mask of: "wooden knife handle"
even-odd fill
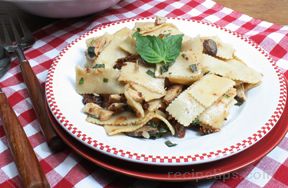
[[[22,178],[23,186],[29,188],[49,188],[50,186],[42,170],[38,160],[26,135],[22,127],[17,118],[16,114],[10,106],[6,97],[5,94],[0,92],[0,116],[3,122],[4,129],[8,143],[19,173],[21,178]]]
[[[25,83],[28,89],[28,92],[32,102],[34,110],[38,119],[40,123],[41,129],[45,137],[49,147],[55,152],[62,151],[65,145],[55,132],[48,117],[48,112],[46,107],[45,109],[44,92],[39,81],[33,71],[29,63],[26,59],[21,49],[16,49],[16,50],[20,64],[22,75]]]

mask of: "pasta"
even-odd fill
[[[236,96],[236,89],[232,88],[223,96],[211,106],[204,111],[204,112],[200,114],[199,119],[200,122],[202,122],[201,126],[207,127],[208,126],[212,127],[215,130],[220,130],[220,129],[223,124],[229,113],[229,110],[235,103],[234,97]]]
[[[171,82],[179,84],[183,84],[188,85],[192,83],[197,80],[203,76],[202,72],[199,67],[198,67],[196,71],[192,72],[190,66],[195,65],[196,67],[200,64],[202,56],[202,54],[189,50],[190,51],[185,51],[180,54],[174,63],[170,66],[168,71],[164,73],[160,74],[160,68],[157,69],[156,75],[161,78],[168,78]]]
[[[140,30],[139,33],[143,35],[151,35],[158,36],[161,34],[169,34],[173,35],[181,33],[178,29],[177,27],[172,24],[168,23],[158,24],[160,25],[155,25],[155,23],[151,22],[144,23],[142,22],[138,22],[140,23],[136,23],[135,26],[134,30]]]
[[[76,67],[76,91],[83,96],[84,105],[82,112],[87,114],[86,121],[103,127],[108,135],[124,134],[128,136],[146,138],[157,138],[170,135],[183,137],[188,127],[193,127],[202,134],[208,134],[220,131],[228,117],[230,109],[235,105],[240,105],[247,100],[246,92],[250,89],[258,86],[261,82],[263,75],[252,68],[239,58],[235,56],[235,50],[233,46],[223,42],[216,36],[200,36],[192,37],[185,35],[174,25],[166,22],[165,18],[156,17],[155,22],[137,22],[133,29],[125,28],[121,29],[115,33],[106,33],[95,38],[91,38],[86,41],[87,49],[87,62],[85,68]]]
[[[157,111],[156,112],[151,114],[151,115],[144,119],[145,120],[139,123],[140,124],[130,125],[119,125],[121,126],[115,125],[104,125],[104,128],[108,135],[113,135],[121,133],[130,132],[132,132],[143,127],[149,121],[153,119],[156,119],[162,121],[167,127],[173,136],[175,134],[175,130],[171,124],[166,120],[165,116],[166,115],[161,112]]]
[[[259,73],[253,69],[249,67],[240,61],[236,59],[229,60],[227,61],[223,61],[211,56],[207,55],[203,55],[203,58],[202,65],[206,71],[225,77],[229,78],[233,80],[240,81],[246,83],[252,84],[256,84],[260,82],[262,78],[262,74]]]
[[[124,85],[122,84],[117,80],[120,74],[121,73],[117,70],[113,69],[96,69],[84,68],[76,67],[76,84],[76,89],[79,94],[95,93],[100,94],[120,93],[124,93]],[[107,78],[108,82],[104,82]],[[83,82],[80,81],[83,80]]]
[[[127,65],[122,68],[120,74],[119,81],[131,83],[135,83],[140,85],[146,88],[152,92],[154,92],[160,94],[165,94],[164,83],[164,79],[160,78],[154,78],[149,75],[146,72],[149,70],[145,67],[139,66],[137,64],[133,63],[127,62]]]
[[[127,28],[124,28],[114,34],[112,38],[110,43],[101,51],[100,51],[98,56],[96,60],[92,65],[92,67],[96,65],[94,64],[105,64],[105,67],[110,68],[112,68],[115,63],[116,60],[123,57],[127,56],[127,52],[123,51],[120,47],[124,40],[131,32],[132,31]]]
[[[235,49],[234,51],[234,49],[231,44],[224,43],[216,36],[212,36],[208,37],[204,37],[203,36],[202,41],[209,39],[213,39],[211,40],[215,41],[217,48],[217,53],[215,54],[218,58],[227,59],[225,60],[232,59],[233,59]]]
[[[190,125],[193,121],[194,119],[198,117],[198,115],[202,113],[205,109],[205,107],[198,102],[188,93],[191,88],[188,88],[183,92],[174,100],[173,100],[167,108],[167,112],[181,124],[186,127]]]
[[[205,107],[208,107],[212,105],[217,99],[225,94],[227,90],[231,88],[236,84],[232,80],[214,75],[212,74],[208,74],[203,77],[197,82],[192,85],[188,92],[189,96],[190,95]]]

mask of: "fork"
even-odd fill
[[[45,104],[44,93],[42,88],[28,61],[25,56],[22,50],[25,48],[30,47],[33,42],[34,42],[33,37],[31,33],[26,26],[22,20],[17,16],[17,19],[14,19],[8,15],[2,21],[2,25],[3,29],[4,39],[3,43],[8,52],[16,53],[17,56],[20,63],[21,73],[28,90],[29,95],[31,99],[36,115],[41,127],[41,130],[45,137],[49,148],[56,152],[63,150],[64,144],[60,138],[56,134],[51,125],[51,123],[47,115],[48,113],[47,108],[45,108]],[[18,32],[16,25],[20,26],[21,32]],[[10,34],[9,33],[9,28],[5,25],[10,24]],[[20,36],[23,35],[22,39]],[[14,35],[12,37],[9,35]]]
[[[9,104],[8,100],[6,96],[0,88],[0,116],[3,122],[3,126],[7,140],[8,140],[9,147],[15,162],[22,181],[24,187],[33,187],[46,188],[50,187],[46,178],[41,168],[36,156],[28,139],[15,113]],[[0,71],[0,78],[6,73],[8,69],[5,69]],[[9,57],[2,56],[0,62],[9,60]]]

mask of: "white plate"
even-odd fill
[[[266,52],[254,43],[240,35],[219,27],[212,24],[177,18],[171,18],[168,21],[176,25],[181,31],[190,36],[203,35],[217,35],[225,42],[232,44],[237,52],[237,56],[244,60],[248,65],[260,72],[264,75],[262,84],[247,93],[248,100],[240,107],[233,107],[232,111],[224,127],[220,132],[204,136],[200,136],[195,132],[191,130],[187,130],[185,138],[168,138],[172,142],[178,145],[174,147],[167,147],[164,143],[167,137],[155,140],[138,139],[122,135],[112,136],[107,136],[103,127],[92,124],[85,121],[86,115],[81,112],[83,105],[81,101],[82,97],[75,91],[75,69],[76,65],[84,65],[85,61],[84,52],[86,50],[85,43],[86,39],[104,34],[105,32],[112,33],[124,27],[133,28],[135,21],[152,21],[154,18],[141,18],[120,21],[99,27],[83,35],[65,48],[55,60],[50,68],[46,84],[46,94],[49,107],[56,118],[65,129],[69,133],[85,145],[109,155],[131,161],[148,164],[165,165],[183,165],[204,163],[224,158],[232,155],[249,147],[254,144],[266,135],[274,126],[282,114],[286,101],[286,84],[282,75]]]

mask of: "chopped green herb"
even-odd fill
[[[87,50],[87,53],[90,58],[92,58],[96,56],[95,51],[95,47],[91,46],[89,46]]]
[[[159,128],[159,133],[162,134],[162,135],[167,133],[168,131],[168,130],[162,127]]]
[[[85,84],[84,83],[84,78],[82,76],[79,81],[79,85]]]
[[[160,69],[160,73],[162,74],[168,71],[170,66],[170,64],[165,64],[161,66]]]
[[[95,64],[96,65],[92,67],[94,68],[105,68],[105,64]]]
[[[191,124],[193,126],[200,126],[200,121],[197,117],[196,120],[195,118]]]
[[[109,81],[107,78],[103,78],[103,82],[106,83]]]
[[[167,133],[168,132],[159,132],[153,135],[151,135],[151,138],[154,139],[160,138],[165,136]]]
[[[165,64],[174,62],[178,56],[179,56],[183,38],[183,34],[175,35],[170,35],[163,38],[162,38],[155,36],[143,36],[138,32],[134,32],[133,36],[136,40],[136,50],[137,52],[147,63],[154,64],[164,63]]]
[[[148,125],[153,128],[157,128],[157,126],[158,126],[156,122],[152,121],[150,121],[149,120]]]
[[[194,73],[198,71],[197,65],[196,64],[192,64],[191,63],[190,68],[192,71]]]
[[[168,140],[169,141],[165,141],[166,146],[171,147],[173,147],[177,145],[178,144],[172,143],[172,142]]]
[[[140,32],[142,30],[139,28],[137,28],[137,32]]]
[[[155,78],[155,72],[154,72],[151,70],[147,70],[146,73],[147,74],[150,76]]]
[[[230,96],[226,94],[222,95],[226,98],[230,98]]]

